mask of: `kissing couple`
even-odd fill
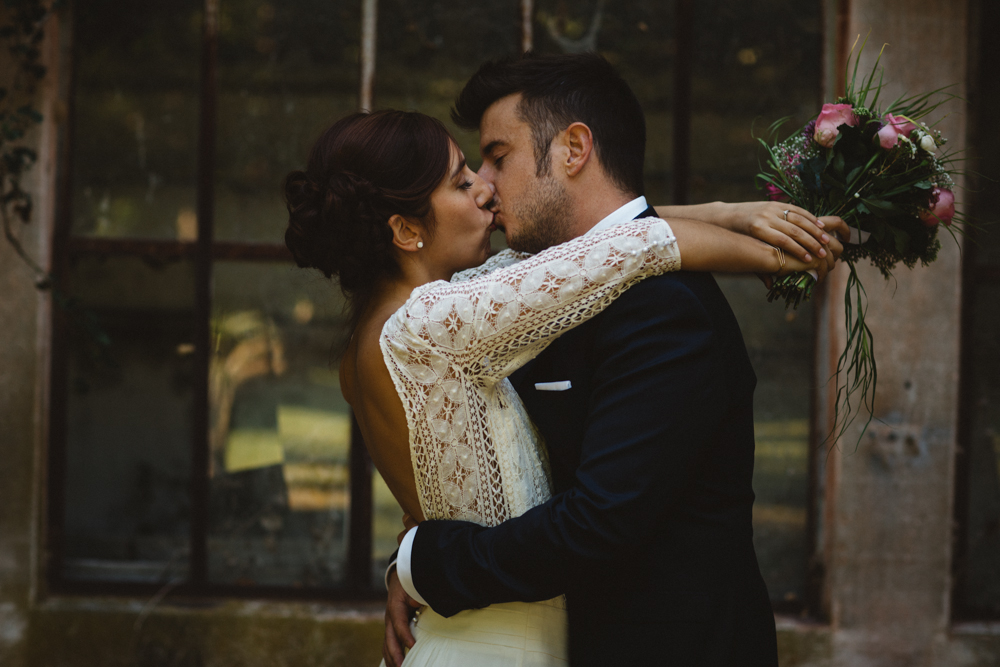
[[[340,363],[341,388],[356,417],[373,461],[410,520],[389,570],[384,665],[411,667],[660,664],[684,667],[777,666],[775,623],[752,543],[753,395],[756,380],[736,319],[710,272],[750,272],[770,277],[809,269],[824,277],[842,250],[843,221],[774,202],[650,207],[643,195],[645,120],[636,97],[613,67],[598,55],[526,56],[484,64],[465,86],[452,111],[458,126],[479,130],[482,167],[475,173],[442,123],[420,113],[392,111],[353,114],[336,122],[316,140],[305,170],[291,173],[284,184],[289,216],[285,239],[298,264],[336,277],[350,304],[352,336]],[[490,233],[502,229],[510,249],[491,256]]]

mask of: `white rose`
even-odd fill
[[[929,135],[924,135],[921,139],[919,144],[922,149],[932,154],[936,148],[936,144],[933,138]]]

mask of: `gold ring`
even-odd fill
[[[779,264],[778,273],[785,267],[785,259],[783,253],[781,249],[775,246],[770,246],[775,250]]]

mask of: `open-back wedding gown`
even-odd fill
[[[438,281],[419,287],[383,327],[380,339],[382,354],[404,406],[409,430],[410,450],[420,504],[426,519],[464,520],[492,527],[548,500],[552,492],[545,450],[507,376],[541,352],[557,336],[599,313],[631,285],[646,277],[680,269],[680,256],[673,233],[665,221],[646,217],[581,237],[531,256],[504,250],[479,267],[457,274],[450,282]],[[415,646],[406,657],[405,667],[433,666],[534,667],[567,664],[565,604],[562,597],[543,602],[498,604],[445,618],[424,607],[414,625]]]

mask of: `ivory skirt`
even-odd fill
[[[403,667],[565,667],[568,663],[566,647],[567,626],[564,597],[559,597],[548,601],[531,603],[517,602],[497,604],[481,609],[464,611],[449,618],[442,617],[428,607],[422,607],[412,625],[416,645],[407,653]]]

